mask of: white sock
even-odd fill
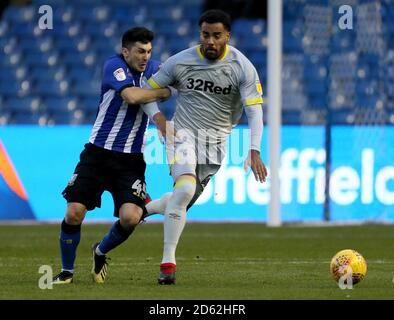
[[[106,255],[104,253],[103,254],[99,248],[99,245],[98,245],[95,250],[95,253],[100,256]]]
[[[164,246],[162,263],[171,263],[176,264],[175,253],[178,242],[184,228],[186,221],[186,208],[194,194],[196,186],[195,178],[188,176],[181,176],[176,183],[171,197],[168,202],[165,212],[164,225]]]
[[[153,200],[150,202],[145,206],[147,211],[149,214],[154,213],[156,213],[164,215],[165,210],[167,206],[167,204],[169,200],[172,195],[172,192],[167,192],[169,193],[165,193],[160,199]]]

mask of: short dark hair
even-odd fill
[[[146,44],[150,42],[154,39],[154,32],[153,32],[148,29],[144,27],[135,27],[128,30],[123,34],[122,39],[122,47],[127,48],[129,48],[134,45],[135,42],[140,42]]]
[[[203,22],[205,22],[210,24],[215,23],[222,23],[227,31],[231,32],[231,20],[230,15],[225,12],[221,10],[216,9],[213,9],[206,11],[200,16],[199,23],[200,28]]]

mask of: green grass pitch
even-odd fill
[[[277,299],[394,299],[394,226],[379,225],[329,227],[311,227],[289,226],[278,228],[268,228],[261,224],[187,224],[177,250],[177,284],[173,286],[159,286],[156,281],[161,260],[163,229],[161,224],[147,223],[138,227],[132,236],[123,244],[110,253],[109,277],[104,285],[93,284],[90,276],[91,264],[91,244],[101,239],[108,230],[110,225],[83,224],[81,242],[78,248],[74,281],[71,285],[55,286],[51,289],[41,290],[38,285],[41,275],[38,271],[41,265],[51,265],[55,275],[60,269],[60,259],[58,237],[59,225],[0,226],[0,299],[83,299],[184,300],[217,299],[254,300]],[[338,250],[352,248],[363,254],[368,264],[368,272],[366,278],[352,289],[341,290],[329,274],[329,264],[332,257]]]

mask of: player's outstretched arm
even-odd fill
[[[168,98],[171,94],[171,90],[167,88],[153,89],[154,90],[135,87],[125,87],[121,92],[121,97],[129,104],[140,104],[152,102],[160,99],[164,99]]]

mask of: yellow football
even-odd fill
[[[367,270],[367,265],[366,261],[362,255],[358,252],[354,250],[350,249],[346,249],[338,252],[334,255],[331,261],[330,266],[330,271],[336,282],[342,279],[342,283],[349,284],[348,280],[352,279],[352,284],[355,284],[359,282],[366,276]]]

